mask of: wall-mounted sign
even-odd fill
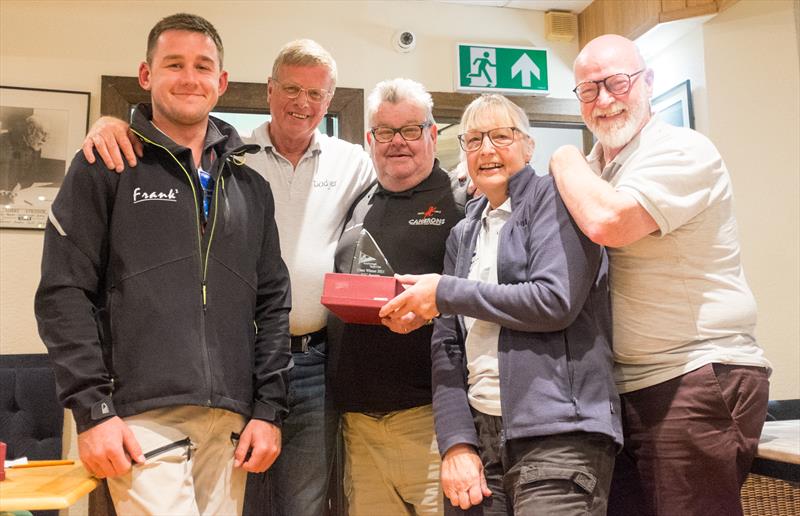
[[[534,95],[549,95],[548,54],[546,49],[527,47],[514,47],[494,45],[468,44],[457,44],[457,66],[458,74],[456,82],[456,90],[470,92],[491,92]]]

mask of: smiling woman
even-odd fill
[[[535,143],[529,135],[530,128],[527,116],[521,108],[501,95],[490,94],[479,97],[467,107],[462,118],[462,132],[459,136],[460,147],[465,151],[469,174],[472,180],[487,197],[493,209],[503,204],[508,197],[508,180],[526,166],[532,158]]]

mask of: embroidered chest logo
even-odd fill
[[[328,191],[336,187],[338,181],[334,180],[325,179],[323,180],[313,180],[312,184],[314,188],[326,189]]]
[[[152,192],[143,191],[140,187],[135,187],[133,194],[133,204],[149,201],[156,201],[177,202],[178,188],[172,188],[165,192],[150,191]]]
[[[413,218],[408,221],[409,225],[436,226],[444,225],[446,221],[443,217],[436,217],[442,213],[435,205],[431,205],[424,211],[417,213],[417,218]]]

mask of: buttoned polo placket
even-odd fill
[[[319,171],[319,157],[321,150],[316,140],[312,140],[308,148],[298,162],[297,167],[293,166],[291,162],[275,149],[274,145],[265,146],[263,149],[279,170],[281,179],[289,192],[289,198],[292,199],[307,197],[313,185],[313,181]],[[313,160],[313,170],[308,178],[309,183],[303,182],[306,178],[304,173],[306,168],[306,160]]]

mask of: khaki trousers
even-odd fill
[[[135,465],[128,475],[108,479],[108,487],[118,515],[239,515],[242,511],[246,472],[240,468],[233,468],[233,453],[235,449],[230,434],[242,432],[245,424],[244,416],[226,410],[193,406],[178,406],[153,410],[123,419],[134,434],[144,453],[154,452],[143,465]]]
[[[344,488],[348,503],[350,516],[443,514],[443,501],[439,479],[441,462],[435,437],[432,405],[380,414],[347,412],[343,418],[343,431],[345,447]]]

